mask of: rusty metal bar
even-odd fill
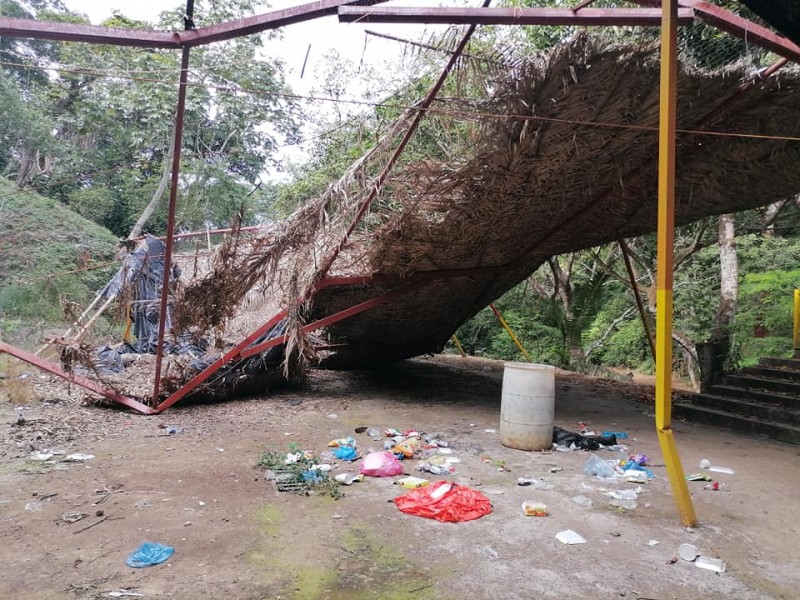
[[[653,360],[655,361],[656,357],[656,350],[653,335],[641,297],[640,290],[638,285],[630,258],[629,249],[625,240],[620,238],[619,244],[630,283],[636,302],[642,324],[646,334],[647,339]]]
[[[169,287],[172,263],[172,253],[175,231],[175,217],[179,179],[183,129],[187,89],[190,48],[184,47],[182,53],[178,97],[175,121],[171,182],[168,212],[167,230],[165,244],[164,270],[161,294],[157,344],[152,403],[157,406],[159,400],[166,320],[168,308]]]
[[[187,46],[193,47],[231,39],[245,35],[249,35],[328,15],[335,15],[338,8],[355,0],[321,0],[279,10],[197,29],[180,35],[181,42]],[[383,2],[387,0],[371,0],[371,3]]]
[[[338,13],[340,22],[418,23],[439,24],[501,25],[596,26],[656,26],[660,24],[661,10],[644,8],[626,9],[620,8],[596,9],[586,8],[577,13],[570,9],[542,8],[456,8],[376,7],[342,6]],[[691,9],[683,8],[678,12],[678,23],[684,25],[694,22],[694,13]]]
[[[116,29],[92,25],[0,17],[0,36],[16,37],[60,41],[66,41],[146,48],[179,48],[181,43],[180,38],[181,33],[146,30]]]
[[[0,36],[18,37],[58,41],[78,42],[147,48],[169,48],[174,49],[199,46],[253,34],[328,15],[334,15],[339,7],[355,0],[322,0],[201,28],[178,32],[147,30],[116,29],[92,25],[0,17]],[[372,4],[387,0],[371,0]]]
[[[72,372],[67,372],[57,365],[41,358],[34,354],[0,341],[0,353],[6,353],[34,366],[102,396],[116,403],[133,409],[143,414],[156,414],[152,408],[140,402],[122,395],[115,391],[101,386],[93,381],[79,376]]]
[[[762,26],[741,17],[723,8],[702,0],[680,0],[681,6],[688,7],[694,10],[695,15],[698,20],[730,34],[795,62],[800,62],[800,48],[788,39]]]

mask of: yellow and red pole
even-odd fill
[[[676,156],[675,151],[677,96],[677,0],[662,0],[659,142],[658,206],[656,357],[655,418],[657,432],[668,475],[682,523],[690,527],[696,526],[697,520],[671,426],[672,398],[672,326],[673,304],[674,230],[675,175]]]

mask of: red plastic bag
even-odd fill
[[[364,457],[360,467],[360,473],[367,476],[380,477],[384,477],[397,475],[403,473],[403,466],[392,453],[384,451],[371,453]]]
[[[395,498],[395,502],[401,512],[428,518],[432,518],[442,522],[461,522],[477,519],[491,512],[491,503],[484,495],[475,490],[446,481],[438,481],[428,486],[414,490],[402,496]]]

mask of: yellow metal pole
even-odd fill
[[[655,416],[657,432],[671,486],[683,524],[692,527],[696,526],[697,520],[671,427],[672,327],[673,305],[674,227],[676,99],[677,61],[676,46],[677,0],[662,0],[659,141],[658,207],[657,315],[656,328],[656,379]]]
[[[466,357],[466,354],[456,334],[452,334],[452,340],[459,352],[462,357]]]
[[[529,355],[519,340],[493,303],[490,303],[489,306],[494,313],[501,324],[507,332],[520,351],[528,362],[532,362]]]
[[[794,290],[793,315],[793,354],[794,358],[800,358],[800,290],[796,289]]]

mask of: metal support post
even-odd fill
[[[671,425],[672,400],[671,396],[674,236],[675,159],[677,54],[676,50],[677,0],[662,0],[660,107],[659,127],[658,216],[657,304],[655,417],[657,433],[673,493],[684,526],[694,527],[698,524],[678,453]]]

